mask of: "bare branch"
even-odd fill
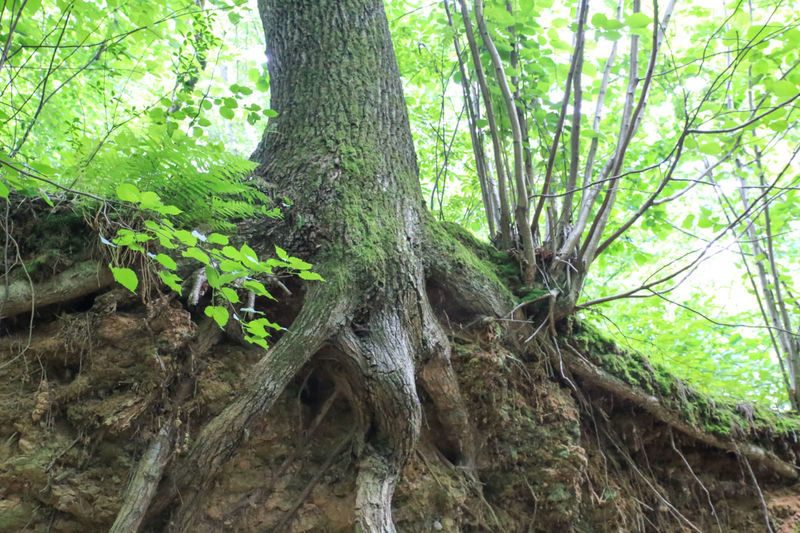
[[[572,253],[584,231],[588,222],[592,207],[601,189],[599,185],[606,180],[601,179],[589,184],[591,180],[595,157],[599,142],[599,135],[594,136],[591,141],[584,169],[583,188],[590,188],[589,192],[582,195],[577,221],[565,241],[557,256],[559,260],[563,261]],[[599,134],[599,127],[602,117],[610,74],[616,58],[618,43],[614,41],[612,49],[606,62],[598,95],[592,129],[595,134]],[[616,19],[620,20],[622,16],[623,0],[619,0]]]
[[[582,0],[578,7],[577,20],[578,26],[575,37],[575,44],[565,85],[565,91],[550,150],[540,199],[535,208],[532,219],[532,231],[538,235],[539,217],[543,208],[552,178],[555,160],[562,130],[565,120],[574,77],[578,64],[582,65],[583,53],[584,26],[588,9],[588,0]]]

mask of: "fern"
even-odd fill
[[[233,230],[234,222],[266,211],[271,200],[246,179],[256,164],[243,157],[226,152],[221,144],[198,145],[193,138],[175,134],[175,139],[164,136],[157,139],[150,137],[138,137],[122,133],[110,142],[83,168],[80,179],[85,189],[92,190],[105,197],[113,197],[115,188],[120,183],[133,183],[140,189],[156,192],[165,202],[182,209],[183,213],[175,221],[186,228],[204,224],[217,231]]]

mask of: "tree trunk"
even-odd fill
[[[141,301],[122,289],[101,293],[111,281],[91,262],[77,263],[53,279],[73,282],[51,299],[37,295],[54,289],[52,281],[41,277],[9,291],[0,343],[0,371],[11,372],[0,383],[0,531],[48,531],[148,531],[394,531],[396,520],[405,531],[747,531],[769,519],[800,523],[795,423],[744,404],[722,404],[703,396],[635,353],[626,353],[578,321],[565,320],[575,299],[527,292],[520,303],[508,292],[518,266],[504,254],[434,220],[424,209],[404,100],[382,4],[379,0],[259,0],[267,41],[273,109],[277,111],[255,153],[258,180],[288,204],[281,221],[248,221],[241,233],[262,253],[277,244],[308,260],[325,279],[295,293],[301,304],[289,327],[268,353],[235,345],[211,320],[196,324],[189,303],[165,297]],[[332,387],[312,409],[313,422],[304,429],[302,392],[312,389],[304,368],[324,376]],[[37,304],[37,327],[28,330],[34,292]],[[255,301],[254,307],[268,311],[267,301]]]
[[[421,408],[416,386],[417,371],[426,367],[422,380],[454,442],[459,461],[471,462],[472,438],[449,360],[450,346],[427,301],[422,254],[425,217],[403,92],[381,0],[312,1],[260,0],[259,7],[266,36],[273,107],[279,114],[270,124],[253,157],[259,164],[256,175],[292,202],[283,227],[273,231],[296,252],[310,258],[326,281],[311,289],[291,330],[254,369],[253,377],[236,401],[206,427],[193,445],[186,464],[173,477],[184,501],[172,523],[174,531],[191,531],[199,495],[236,448],[252,421],[267,411],[293,376],[321,347],[334,354],[347,375],[354,410],[359,413],[360,429],[356,507],[357,522],[363,531],[394,532],[391,514],[392,496],[397,479],[417,441],[420,432]]]

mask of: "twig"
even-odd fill
[[[769,512],[764,497],[751,466],[749,461],[746,456],[738,452],[738,447],[737,449],[737,453],[744,462],[750,477],[758,494],[764,515],[766,525],[768,533],[774,533],[769,520]]]

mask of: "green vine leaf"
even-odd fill
[[[229,314],[228,310],[224,307],[220,306],[207,306],[204,311],[205,315],[213,319],[220,327],[224,327],[227,323],[229,319]]]
[[[109,267],[115,280],[116,281],[132,292],[135,293],[139,283],[138,277],[134,271],[128,268],[119,268],[109,265]]]

